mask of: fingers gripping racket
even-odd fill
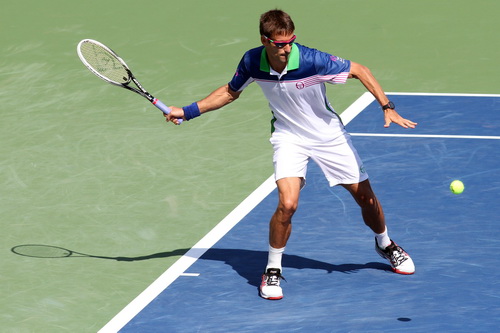
[[[146,91],[134,76],[125,62],[112,50],[100,42],[90,39],[85,39],[80,41],[77,47],[77,52],[79,57],[84,64],[90,71],[103,80],[109,83],[132,91],[146,98],[166,115],[170,114],[171,110],[166,105]],[[178,119],[180,125],[183,119]],[[132,82],[136,87],[130,86]]]

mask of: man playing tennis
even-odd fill
[[[238,65],[236,73],[229,83],[217,89],[204,99],[183,108],[171,107],[172,111],[165,119],[177,124],[179,119],[190,120],[204,113],[221,108],[237,99],[246,86],[255,81],[262,89],[268,101],[273,115],[271,142],[273,146],[275,175],[279,196],[278,206],[270,221],[268,262],[262,277],[260,295],[266,299],[282,299],[283,293],[280,284],[282,269],[281,259],[292,229],[291,220],[298,206],[300,190],[304,186],[308,161],[313,160],[320,166],[331,186],[340,185],[349,191],[361,209],[364,222],[374,232],[376,252],[390,262],[393,271],[402,274],[413,274],[415,269],[412,259],[404,250],[389,238],[382,208],[370,185],[367,174],[344,126],[327,99],[325,83],[342,84],[349,78],[357,78],[376,99],[383,109],[386,128],[393,122],[405,128],[414,128],[417,124],[401,117],[397,112],[368,68],[354,62],[295,43],[294,24],[289,15],[280,10],[272,10],[262,14],[260,21],[261,46],[247,51]]]

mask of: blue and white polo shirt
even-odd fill
[[[350,69],[350,61],[295,43],[292,47],[286,68],[282,73],[278,73],[271,68],[268,62],[264,46],[257,47],[246,52],[239,64],[236,72],[229,84],[230,89],[234,91],[241,91],[252,82],[257,82],[268,100],[273,116],[273,138],[285,138],[289,140],[297,139],[301,141],[318,142],[328,142],[334,140],[344,131],[344,127],[327,98],[325,83],[336,84],[342,84],[346,82]]]

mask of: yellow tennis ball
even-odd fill
[[[461,194],[464,190],[465,187],[464,186],[463,182],[459,180],[455,180],[451,182],[450,187],[451,192],[455,194]]]

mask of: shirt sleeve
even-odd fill
[[[255,80],[250,76],[249,63],[249,56],[247,52],[241,60],[234,75],[232,79],[229,83],[229,88],[233,91],[237,92],[238,91],[242,91],[247,86]]]
[[[347,81],[350,70],[351,63],[350,61],[334,55],[318,51],[315,58],[315,62],[317,71],[320,75],[331,76],[331,79],[327,82],[333,84],[343,84]]]

